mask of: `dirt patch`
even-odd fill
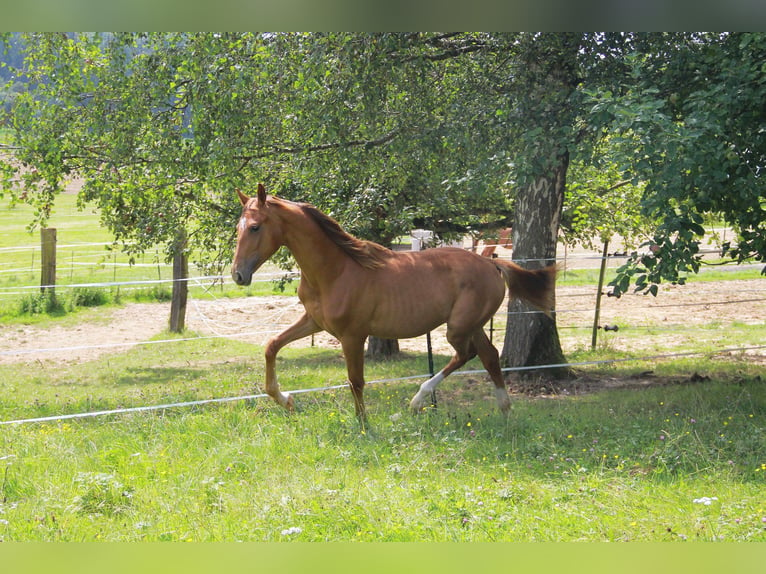
[[[694,327],[719,323],[723,333],[731,323],[763,323],[766,319],[766,282],[758,279],[691,284],[684,286],[663,286],[659,296],[626,295],[620,299],[602,297],[601,325],[617,326],[619,330],[599,334],[614,348],[635,351],[636,339],[620,336],[628,331],[642,329],[647,332],[646,350],[661,348],[670,350],[695,336]],[[66,362],[88,361],[108,353],[115,353],[159,335],[167,328],[168,304],[152,304],[128,304],[120,308],[106,310],[95,319],[69,327],[53,326],[46,328],[22,325],[7,327],[0,332],[0,364],[41,361]],[[297,320],[304,310],[296,297],[271,296],[206,301],[190,299],[187,311],[187,327],[191,332],[204,336],[219,336],[261,344]],[[593,287],[560,287],[557,291],[557,319],[564,352],[589,347],[596,293]],[[328,333],[319,334],[290,344],[297,347],[312,345],[340,349],[338,341]],[[434,353],[452,355],[443,327],[431,334]],[[425,351],[425,337],[400,341],[401,349],[409,351]],[[495,331],[492,338],[498,347],[502,345],[502,332]],[[495,318],[500,329],[505,318],[502,312]],[[757,352],[757,360],[764,360],[764,352]]]

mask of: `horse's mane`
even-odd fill
[[[298,203],[301,210],[315,221],[328,238],[357,263],[366,269],[375,269],[381,267],[392,254],[392,251],[376,243],[359,239],[346,232],[334,219],[320,211],[312,205],[304,203]]]

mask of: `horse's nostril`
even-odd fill
[[[237,270],[232,272],[232,278],[236,284],[242,286],[246,286],[250,284],[250,276],[243,273]]]

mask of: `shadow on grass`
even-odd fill
[[[309,367],[333,367],[340,366],[345,368],[345,360],[341,349],[333,349],[313,348],[309,354],[306,349],[288,349],[281,350],[278,356],[278,366],[281,364],[294,366],[298,368]],[[426,373],[428,366],[428,361],[426,352],[415,352],[403,351],[393,357],[379,358],[371,358],[365,357],[365,366],[369,368],[383,368],[390,366],[400,372],[410,365],[420,373]],[[451,355],[434,354],[433,358],[434,368],[438,370],[444,367],[451,360]]]
[[[171,383],[181,381],[194,381],[203,378],[207,373],[205,369],[201,368],[154,367],[136,367],[125,369],[125,372],[115,379],[114,384],[122,386],[139,386]]]

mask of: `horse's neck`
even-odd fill
[[[341,271],[350,258],[327,236],[313,219],[299,210],[291,209],[285,221],[284,243],[293,255],[299,267],[304,278],[317,287],[331,282],[340,275]]]

